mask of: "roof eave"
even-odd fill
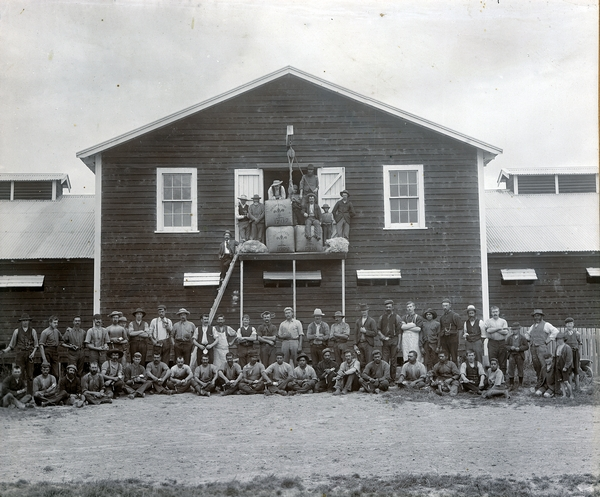
[[[94,172],[94,155],[133,139],[144,134],[158,129],[171,123],[234,97],[285,75],[291,74],[325,88],[406,120],[415,124],[445,135],[484,151],[484,164],[488,163],[499,154],[503,153],[502,149],[428,120],[366,96],[357,93],[292,67],[288,66],[192,106],[105,141],[76,153],[76,157],[82,160]]]

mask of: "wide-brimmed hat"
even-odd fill
[[[242,200],[246,201],[248,200],[247,196],[242,194],[242,196],[241,194],[239,198],[238,196],[238,200]]]
[[[468,311],[466,312],[471,311],[477,312],[477,310],[475,306],[471,304],[470,306],[469,304],[466,310]]]
[[[436,311],[431,308],[428,308],[423,314],[424,318],[428,313],[431,313],[433,317],[433,319],[436,319],[437,317],[437,315]]]
[[[313,313],[313,316],[325,316],[321,310],[320,308],[316,308]]]
[[[307,362],[309,362],[309,358],[308,355],[302,352],[302,353],[299,354],[296,359],[298,362],[301,358],[305,358]]]
[[[539,314],[543,316],[545,315],[542,309],[534,309],[532,313],[531,312],[531,316],[534,316],[535,314]]]
[[[112,318],[114,316],[120,317],[122,316],[122,312],[118,311],[113,311],[112,313],[107,316],[110,318]]]
[[[279,180],[275,179],[277,180],[274,180],[272,184],[273,186],[277,186],[283,184],[283,181]]]
[[[110,349],[106,351],[107,357],[110,357],[115,353],[119,354],[119,358],[122,358],[124,354],[123,350],[122,350],[118,348],[110,348]]]
[[[268,315],[272,318],[274,319],[276,315],[275,314],[274,312],[268,311],[263,311],[265,312],[261,313],[261,318],[263,318],[267,316]]]
[[[31,319],[28,313],[22,313],[21,317],[18,320],[19,322],[24,321],[31,321]]]
[[[176,313],[178,316],[182,314],[186,314],[188,315],[191,313],[184,308],[180,308],[178,312]]]
[[[262,197],[257,194],[254,194],[252,198],[252,200],[260,200]]]
[[[128,321],[126,317],[125,316],[121,316],[120,318],[119,316],[119,322],[124,322],[126,323]]]
[[[359,307],[361,311],[368,310],[370,309],[368,304],[364,303],[360,303],[359,306]]]
[[[134,316],[138,313],[141,312],[145,317],[146,313],[142,308],[138,308],[132,313]]]
[[[340,311],[336,311],[334,314],[334,318],[339,317],[343,318],[345,317],[343,313]]]
[[[340,195],[342,198],[344,193],[348,195],[349,197],[350,195],[348,191],[344,189],[344,191],[343,189],[340,193]]]

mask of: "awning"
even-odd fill
[[[381,270],[356,270],[358,280],[371,280],[376,279],[380,280],[387,279],[401,279],[401,269],[383,269]]]
[[[42,288],[45,276],[43,275],[0,275],[0,288]]]
[[[538,279],[536,273],[534,269],[502,269],[501,272],[503,281],[533,281]]]
[[[195,286],[218,286],[220,279],[220,272],[209,273],[205,272],[203,273],[184,273],[183,284],[184,287]]]

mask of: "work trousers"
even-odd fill
[[[360,352],[358,359],[360,361],[361,369],[362,371],[368,363],[372,361],[372,354],[375,346],[370,345],[367,341],[363,341],[356,344]]]
[[[238,344],[237,350],[238,360],[239,365],[243,368],[248,362],[249,364],[250,356],[258,350],[254,345],[246,345]],[[269,364],[263,364],[266,368]]]
[[[272,394],[287,395],[287,391],[290,390],[290,385],[293,381],[293,377],[289,377],[284,380],[278,380],[277,385],[273,384],[264,387]]]
[[[466,341],[465,347],[466,349],[465,354],[470,351],[472,351],[475,353],[475,357],[478,362],[483,363],[484,348],[483,344],[483,340],[479,339],[479,340],[471,342],[472,341]]]
[[[160,340],[154,348],[157,353],[160,349],[161,361],[167,365],[170,363],[171,352],[173,348],[173,345],[170,338],[165,338],[167,339]],[[142,364],[146,364],[146,359],[147,358],[143,357]]]
[[[90,350],[88,355],[90,364],[94,362],[98,364],[98,365],[100,369],[102,365],[107,359],[106,351]]]
[[[130,347],[130,357],[133,358],[133,355],[137,352],[141,353],[142,359],[141,364],[146,365],[147,361],[147,355],[148,341],[146,338],[138,339],[134,336],[129,343]]]
[[[60,370],[60,365],[58,351],[58,346],[45,346],[44,349],[46,360],[50,365],[51,369],[50,373],[55,377],[57,381],[59,380]]]
[[[342,218],[339,222],[336,223],[337,237],[342,237],[348,240],[349,240],[350,226],[350,224]]]
[[[316,240],[320,240],[322,237],[322,233],[321,224],[318,220],[313,217],[309,217],[305,219],[305,236],[308,240],[312,237],[311,226],[315,227],[314,228],[314,236]]]
[[[344,357],[345,351],[349,349],[348,345],[347,340],[345,341],[335,341],[335,342],[333,346],[334,354],[336,363],[339,365],[344,361]]]
[[[337,379],[335,385],[335,389],[338,390],[342,389],[344,391],[349,392],[347,391],[357,390],[359,384],[357,375],[355,373],[348,375],[341,378]]]
[[[256,383],[251,385],[242,381],[238,384],[238,388],[241,393],[245,395],[262,393],[264,391],[265,385],[263,380],[260,380]]]
[[[440,347],[447,355],[449,360],[457,364],[458,358],[458,349],[459,339],[457,334],[445,336],[443,334],[440,338]]]
[[[298,352],[299,344],[299,339],[287,339],[282,341],[282,345],[281,350],[284,356],[284,362],[288,363],[294,367],[296,362],[296,357]]]
[[[536,388],[538,388],[543,384],[544,378],[542,374],[542,368],[545,368],[545,360],[543,356],[547,353],[547,345],[534,345],[532,344],[530,348],[531,355],[534,368],[537,378]]]
[[[498,340],[488,339],[488,353],[490,361],[495,357],[498,361],[499,367],[502,371],[506,377],[507,361],[507,353],[505,340]]]
[[[251,234],[250,236],[252,240],[255,240],[260,242],[263,243],[265,242],[264,236],[265,232],[265,224],[263,223],[253,223],[252,221],[251,226]]]
[[[289,384],[289,390],[292,390],[300,394],[312,392],[316,384],[316,380],[306,380],[308,381],[300,380],[292,380]]]
[[[378,389],[382,391],[387,391],[389,388],[389,381],[387,380],[377,379],[373,382],[371,382],[362,378],[359,378],[359,382],[364,389],[368,393],[374,393],[375,389]]]
[[[427,341],[424,345],[424,352],[425,366],[427,371],[431,371],[438,360],[437,343],[433,344]]]
[[[132,394],[139,396],[142,396],[148,388],[149,389],[152,385],[152,381],[148,380],[141,382],[134,382],[133,380],[129,380],[125,385],[124,388],[127,393],[131,395]]]
[[[84,395],[85,399],[88,403],[89,404],[98,405],[104,403],[112,403],[112,399],[108,396],[107,395],[99,396],[99,397],[91,395],[91,393],[85,393]]]
[[[326,347],[327,346],[323,343],[319,344],[311,343],[310,346],[311,357],[313,366],[317,366],[316,365],[323,360],[323,352],[322,352]]]
[[[262,343],[260,345],[260,360],[266,369],[270,364],[275,363],[276,357],[276,346]]]
[[[316,384],[314,390],[316,392],[332,391],[334,388],[336,373],[335,371],[331,371],[325,378],[319,380]]]
[[[515,367],[519,378],[522,378],[524,375],[524,359],[521,353],[515,353],[513,354],[509,354],[508,365],[508,375],[507,375],[509,379],[515,379]]]
[[[33,350],[21,350],[17,349],[16,351],[15,364],[20,367],[22,372],[23,378],[27,386],[27,390],[29,394],[32,394],[33,373],[34,369],[34,365],[33,360],[29,361],[29,356]]]
[[[382,350],[382,359],[390,365],[390,375],[393,381],[396,379],[398,346],[399,337],[394,337],[389,340],[383,341]]]
[[[175,361],[181,355],[184,359],[185,364],[190,365],[191,354],[193,346],[193,342],[191,341],[175,340],[174,350],[175,356]]]
[[[75,351],[70,349],[67,350],[68,365],[71,364],[75,365],[77,369],[77,373],[79,377],[83,376],[84,365],[85,359],[85,349],[81,348]]]

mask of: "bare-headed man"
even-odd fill
[[[39,344],[42,361],[50,364],[51,368],[51,374],[58,380],[60,372],[59,353],[59,347],[62,342],[62,335],[58,329],[59,317],[53,314],[48,320],[49,326],[40,334]]]
[[[28,388],[28,392],[32,393],[33,371],[33,361],[37,350],[39,346],[37,332],[30,325],[31,318],[27,313],[23,313],[19,320],[19,327],[14,330],[9,345],[2,351],[2,355],[14,349],[16,354],[15,363],[20,367],[23,378]]]
[[[93,327],[87,330],[86,337],[84,342],[89,350],[89,361],[97,364],[103,364],[106,360],[106,352],[109,348],[109,344],[110,340],[106,329],[102,325],[102,316],[99,314],[94,314],[93,319]]]
[[[288,390],[293,391],[290,386],[294,379],[293,374],[294,370],[290,364],[284,362],[284,355],[281,351],[276,354],[276,362],[268,366],[262,374],[265,385],[265,395],[271,395],[276,393],[283,396],[288,395]]]
[[[373,393],[377,394],[381,391],[388,391],[391,382],[390,367],[388,363],[382,360],[382,353],[378,350],[373,351],[373,352],[373,360],[366,366],[359,379],[360,384],[366,393]]]
[[[68,327],[63,336],[62,346],[67,348],[67,352],[68,364],[76,365],[78,377],[82,377],[83,373],[85,358],[85,345],[86,331],[81,328],[81,316],[76,316],[73,320],[73,327]]]
[[[284,310],[286,320],[281,323],[278,332],[278,337],[282,342],[282,351],[284,354],[284,360],[294,367],[298,351],[302,349],[302,342],[304,334],[301,322],[294,318],[294,310],[290,307],[286,307]]]
[[[218,377],[218,370],[214,365],[209,363],[209,359],[207,355],[203,355],[201,359],[201,364],[195,368],[194,376],[191,381],[194,389],[199,396],[205,396],[210,397],[210,394],[215,392],[216,388],[216,384]]]
[[[174,346],[174,340],[172,336],[173,324],[171,320],[166,317],[166,306],[161,304],[157,309],[158,317],[153,318],[150,323],[149,330],[150,337],[153,342],[155,350],[159,349],[161,354],[161,361],[168,365],[170,361],[171,352]]]

